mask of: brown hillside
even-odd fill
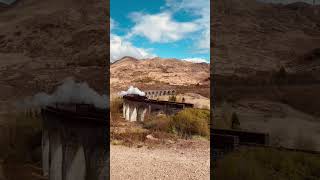
[[[131,85],[136,86],[144,86],[144,89],[149,87],[160,88],[164,88],[172,86],[202,86],[206,85],[208,87],[210,82],[209,81],[210,72],[209,71],[210,65],[205,63],[195,63],[183,61],[175,59],[164,59],[160,58],[146,59],[138,60],[131,57],[125,57],[111,64],[110,71],[110,81],[111,89],[124,89]]]

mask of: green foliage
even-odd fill
[[[181,111],[175,115],[173,116],[160,115],[158,116],[151,116],[143,122],[144,126],[144,128],[150,129],[156,131],[161,131],[176,134],[183,136],[187,136],[190,137],[193,135],[198,135],[208,137],[209,135],[209,131],[210,111],[208,110],[196,109],[189,108]]]
[[[189,136],[194,135],[209,136],[210,132],[209,126],[210,120],[210,111],[206,110],[188,108],[181,111],[172,117],[171,128],[175,131],[179,133],[177,134]]]
[[[151,130],[160,131],[169,132],[170,130],[170,124],[171,120],[169,116],[163,115],[159,115],[161,116],[151,116],[147,119],[144,122],[144,128],[151,129]]]
[[[171,95],[173,96],[169,96],[169,100],[168,101],[176,102],[177,99],[175,95]]]
[[[242,149],[239,151],[230,153],[216,163],[216,166],[214,172],[214,179],[235,180],[284,180],[288,179],[297,180],[313,180],[320,179],[320,157],[316,155],[299,152],[290,152],[272,149],[256,148],[250,148],[246,149]]]

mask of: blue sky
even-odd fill
[[[114,61],[126,56],[132,56],[139,59],[144,58],[158,57],[167,58],[174,58],[196,62],[209,62],[210,58],[210,11],[209,0],[121,0],[110,0],[110,12],[111,16],[110,23],[111,27],[110,45],[111,57],[110,61]]]

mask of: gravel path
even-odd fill
[[[210,175],[210,153],[209,142],[188,142],[183,144],[179,143],[174,145],[171,147],[160,147],[152,149],[145,147],[138,148],[134,147],[117,146],[111,145],[111,165],[110,163],[111,171],[111,180],[141,180],[162,179],[179,180],[181,179],[208,180]],[[197,147],[197,143],[201,144]]]

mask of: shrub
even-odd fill
[[[177,99],[175,95],[171,95],[173,96],[169,96],[169,100],[168,101],[176,102]]]
[[[273,82],[278,85],[280,85],[286,83],[287,81],[288,74],[286,70],[282,65],[279,70],[273,74],[272,79],[273,77]]]
[[[205,136],[209,136],[210,132],[209,126],[210,120],[210,111],[197,109],[188,108],[181,111],[172,117],[171,126],[171,130],[173,131],[177,131],[178,134],[185,136],[198,135]]]
[[[6,116],[8,124],[5,124],[7,133],[7,143],[6,152],[2,152],[0,158],[9,159],[14,159],[18,161],[23,162],[32,160],[33,149],[41,145],[41,135],[42,127],[39,114],[35,113],[11,113]],[[1,149],[2,151],[5,149]]]
[[[317,155],[300,152],[296,152],[281,150],[261,148],[243,148],[238,151],[232,152],[216,162],[216,166],[214,172],[214,179],[235,180],[253,180],[257,179],[266,180],[295,179],[299,180],[306,179],[320,179],[320,157]]]
[[[236,113],[234,112],[233,111],[231,119],[232,125],[232,129],[239,129],[240,127],[240,122],[238,117]]]
[[[225,102],[223,102],[221,108],[221,110],[215,114],[214,115],[216,116],[213,120],[214,123],[216,128],[227,129],[233,128],[232,127],[232,108],[229,103]]]
[[[115,115],[121,113],[123,102],[122,98],[118,97],[117,98],[113,98],[111,101],[110,106],[110,111],[112,115]]]
[[[151,116],[143,122],[144,128],[151,129],[151,130],[160,131],[169,132],[170,130],[170,121],[171,121],[170,117],[169,117],[165,115],[161,115],[157,116]]]

